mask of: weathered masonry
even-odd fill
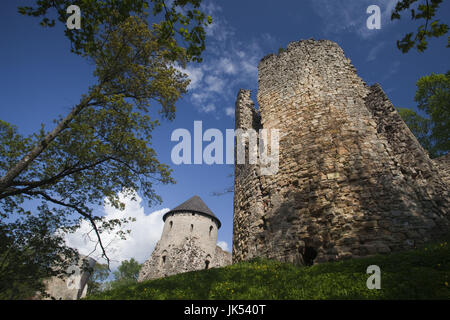
[[[261,175],[258,165],[235,165],[233,257],[233,263],[259,256],[301,264],[309,264],[407,249],[448,233],[450,229],[449,214],[449,155],[432,161],[401,118],[379,85],[367,86],[357,74],[355,69],[340,47],[335,42],[324,40],[306,40],[292,43],[284,52],[263,58],[259,64],[257,100],[260,109],[256,110],[248,90],[240,90],[236,103],[236,128],[280,129],[280,143],[279,172],[274,175]]]
[[[161,238],[157,244],[150,258],[146,261],[141,269],[139,276],[139,281],[163,277],[180,273],[185,272],[223,266],[231,264],[231,253],[222,250],[217,244],[217,232],[221,225],[220,221],[198,196],[194,196],[185,202],[168,212],[163,216],[164,226]]]

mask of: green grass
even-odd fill
[[[450,299],[450,246],[446,240],[411,251],[321,264],[309,267],[302,267],[270,260],[258,259],[225,267],[186,273],[116,288],[98,295],[86,297],[89,299],[253,299],[257,300],[268,299]],[[369,265],[378,265],[381,269],[381,289],[367,290],[366,282],[369,276],[365,271]]]

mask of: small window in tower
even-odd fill
[[[173,221],[170,221],[169,226],[170,224],[170,231],[172,229],[173,225]]]
[[[210,237],[213,229],[213,226],[210,226],[209,231],[209,235]]]
[[[162,263],[165,264],[166,260],[166,256],[162,256]]]
[[[192,225],[191,223],[190,231],[192,232],[194,227],[193,223]]]
[[[206,260],[205,263],[205,269],[208,269],[209,267],[209,265],[210,261],[208,260]]]

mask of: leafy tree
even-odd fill
[[[82,14],[82,29],[64,31],[71,43],[73,52],[86,58],[95,65],[94,75],[97,80],[82,97],[69,113],[55,120],[55,127],[48,132],[43,125],[40,131],[29,136],[21,136],[15,126],[0,120],[0,216],[3,220],[32,214],[22,207],[26,200],[41,200],[38,217],[46,216],[59,226],[60,230],[77,230],[83,218],[90,222],[105,259],[109,262],[100,234],[130,220],[125,218],[106,221],[103,217],[95,215],[95,206],[102,205],[105,197],[114,207],[124,209],[118,198],[119,191],[129,195],[140,192],[147,198],[150,205],[161,200],[154,190],[154,183],[173,183],[168,166],[160,163],[150,142],[152,131],[159,124],[158,117],[150,117],[150,106],[160,105],[160,117],[173,119],[176,111],[175,103],[186,91],[189,80],[177,66],[184,67],[188,61],[200,61],[200,55],[204,48],[204,26],[212,21],[198,10],[202,0],[174,0],[169,8],[163,0],[94,1],[90,0],[71,1],[61,0],[47,1],[37,0],[35,7],[19,7],[19,13],[42,18],[41,25],[52,27],[56,22],[48,17],[55,8],[58,20],[65,24],[67,17],[65,10],[69,4],[79,4]],[[64,248],[63,238],[58,238],[55,247]],[[15,226],[26,232],[30,226],[25,224]],[[152,24],[147,21],[150,12],[155,20]],[[120,236],[125,237],[127,231],[118,231]]]
[[[406,108],[398,108],[399,113],[402,118],[408,126],[419,142],[422,146],[424,148],[430,153],[431,147],[431,143],[429,135],[431,124],[430,120],[421,116],[414,111],[410,109]]]
[[[87,293],[88,295],[100,293],[103,289],[105,280],[109,277],[110,272],[109,271],[108,265],[104,264],[100,264],[98,263],[94,265],[93,271],[87,283],[88,288],[87,289]]]
[[[127,260],[122,261],[121,265],[118,267],[118,271],[114,272],[115,281],[116,280],[124,280],[137,281],[139,273],[141,267],[139,263],[133,258],[132,257],[129,261]]]
[[[114,281],[111,282],[110,285],[111,288],[117,288],[117,287],[137,282],[138,277],[141,266],[133,257],[129,260],[124,260],[118,268],[118,270],[114,272]]]
[[[428,39],[435,37],[439,37],[444,35],[448,32],[449,28],[447,24],[441,23],[437,20],[432,21],[436,14],[436,12],[443,0],[421,0],[416,9],[412,8],[413,4],[420,1],[418,0],[403,0],[398,2],[391,16],[391,20],[401,19],[400,12],[410,9],[411,17],[414,20],[424,20],[424,23],[418,27],[417,33],[412,32],[405,35],[402,40],[397,41],[397,45],[398,49],[405,53],[415,46],[418,51],[422,52],[426,50],[428,45]],[[450,47],[450,37],[448,37],[448,43],[447,47]]]
[[[49,216],[44,212],[37,216],[27,216],[13,222],[0,224],[0,299],[28,299],[34,297],[38,292],[45,297],[43,279],[65,274],[66,264],[77,261],[79,257],[76,251],[61,245],[62,240],[62,236],[61,232],[57,232],[60,228],[59,219]]]
[[[171,45],[170,50],[174,57],[178,54],[185,54],[194,61],[202,61],[200,56],[205,47],[205,33],[204,26],[211,23],[212,19],[199,10],[202,0],[120,0],[55,0],[51,1],[41,0],[36,0],[36,7],[27,6],[19,7],[19,13],[30,16],[41,17],[40,25],[47,27],[55,27],[56,21],[51,16],[52,9],[56,11],[58,20],[65,26],[68,16],[66,9],[71,5],[76,5],[80,7],[82,15],[82,26],[79,30],[65,28],[65,35],[70,40],[72,52],[80,55],[87,56],[102,49],[103,42],[100,35],[109,32],[111,27],[119,25],[129,18],[133,14],[137,15],[149,12],[156,18],[161,15],[165,18],[158,22],[159,34],[158,42]],[[186,42],[187,48],[182,47],[172,41],[175,35]]]
[[[427,118],[421,116],[412,110],[400,108],[399,111],[401,116],[423,147],[428,150],[431,157],[437,157],[446,153],[450,150],[450,70],[445,74],[432,74],[428,76],[421,77],[417,83],[417,91],[415,96],[415,100],[418,104],[418,109],[425,112]]]

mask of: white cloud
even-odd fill
[[[208,15],[212,15],[222,11],[222,9],[216,2],[210,1],[203,1],[200,6],[200,10]]]
[[[215,106],[234,101],[237,87],[255,87],[257,82],[257,66],[259,61],[263,55],[263,51],[256,39],[254,39],[249,43],[235,43],[226,48],[217,55],[211,52],[205,57],[201,67],[201,71],[193,68],[189,69],[187,73],[195,76],[190,87],[190,99],[200,112],[210,113],[217,110]],[[226,114],[231,117],[234,113],[234,110],[225,109]]]
[[[385,42],[383,41],[377,44],[378,45],[373,46],[371,50],[370,50],[366,60],[368,62],[375,60],[378,54],[384,46],[385,44]]]
[[[237,69],[235,65],[231,60],[230,58],[221,58],[218,64],[219,71],[224,72],[222,73],[233,75],[237,73]]]
[[[192,64],[183,70],[191,80],[188,98],[200,113],[208,113],[218,118],[224,115],[222,109],[228,117],[233,115],[234,110],[224,107],[233,103],[239,88],[257,88],[257,64],[266,51],[262,49],[262,46],[272,45],[277,40],[268,33],[264,33],[255,38],[245,41],[238,41],[235,37],[235,30],[229,26],[227,21],[220,16],[221,8],[215,1],[206,1],[202,3],[202,11],[212,15],[214,24],[207,28],[207,46],[203,55],[203,61],[200,65]]]
[[[222,93],[225,85],[225,80],[217,76],[209,76],[205,77],[205,82],[207,86],[205,90],[210,91],[218,93]]]
[[[215,93],[210,91],[206,91],[200,92],[196,92],[192,93],[191,98],[191,100],[196,107],[199,112],[205,113],[209,113],[215,111],[216,111],[216,107],[213,101],[214,101]]]
[[[274,45],[276,42],[276,38],[270,34],[268,33],[263,33],[261,36],[263,41],[268,44],[270,45]]]
[[[220,247],[225,251],[229,251],[227,242],[223,241],[220,241],[216,244]]]
[[[142,263],[149,258],[157,242],[161,237],[163,226],[162,216],[170,210],[166,208],[156,211],[149,214],[145,214],[142,204],[142,198],[135,194],[135,201],[120,194],[119,198],[121,202],[125,203],[125,208],[123,211],[116,209],[105,203],[104,210],[105,216],[107,220],[114,219],[119,219],[131,217],[135,218],[136,222],[131,222],[123,226],[122,230],[131,230],[131,233],[126,236],[126,240],[121,240],[114,232],[110,233],[102,233],[102,241],[106,249],[107,254],[111,261],[111,268],[114,269],[118,267],[121,261],[133,258]],[[80,253],[86,255],[90,253],[95,249],[96,239],[95,233],[91,232],[92,228],[88,221],[82,221],[81,226],[75,233],[66,234],[66,241],[67,245],[73,248],[78,249]],[[106,261],[101,256],[100,248],[98,248],[90,255],[99,262],[104,264]]]
[[[350,0],[331,1],[325,0],[312,0],[312,6],[315,11],[322,19],[324,23],[324,33],[338,34],[344,32],[352,32],[364,39],[380,33],[388,28],[391,23],[390,17],[395,6],[399,0],[390,0],[386,1],[374,0],[362,0],[358,1]],[[369,16],[366,11],[369,5],[378,5],[381,10],[381,30],[369,30],[367,27],[366,22]]]
[[[225,41],[229,38],[234,35],[234,29],[230,28],[225,20],[221,19],[218,13],[222,11],[222,7],[213,1],[203,1],[200,7],[201,11],[208,15],[212,16],[212,23],[208,25],[205,29],[206,35],[210,37],[214,37],[215,40],[220,41]]]
[[[385,6],[385,10],[382,12],[383,20],[387,22],[388,21],[390,21],[392,13],[396,5],[400,0],[388,0],[388,2]]]
[[[191,81],[188,87],[188,90],[192,90],[197,88],[199,85],[204,75],[202,68],[198,67],[198,68],[190,66],[185,69],[181,70],[185,73],[186,73]]]
[[[231,30],[223,27],[223,22],[221,23],[220,21],[214,20],[212,23],[205,28],[206,35],[210,37],[214,37],[216,40],[221,41],[225,41],[234,35],[234,31]]]
[[[400,69],[400,61],[394,61],[391,65],[388,72],[384,75],[381,81],[384,81],[388,79],[397,73]]]
[[[206,36],[213,38],[217,41],[221,42],[225,42],[235,34],[234,30],[228,26],[227,22],[221,19],[216,15],[215,15],[211,24],[210,24],[205,28]]]
[[[196,93],[192,93],[191,99],[195,104],[200,105],[207,101],[209,97],[209,93],[203,92],[194,92]]]
[[[204,113],[209,113],[215,111],[216,109],[215,105],[211,103],[203,107],[201,107],[201,111],[206,112]]]
[[[233,117],[235,113],[235,108],[229,107],[228,106],[225,110],[227,116],[229,116]]]
[[[244,71],[250,76],[256,78],[257,76],[258,69],[257,68],[257,63],[251,59],[249,60],[251,61],[245,61],[245,60],[241,62],[241,65]]]
[[[313,0],[313,7],[316,12],[326,23],[324,24],[325,32],[335,32],[337,33],[349,28],[353,27],[358,24],[358,20],[364,20],[365,14],[364,6],[361,1],[355,2],[341,1]],[[361,12],[358,14],[350,14],[357,12]]]

